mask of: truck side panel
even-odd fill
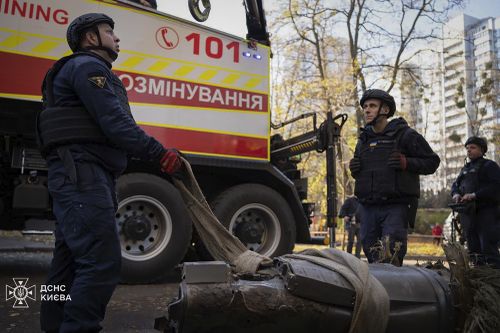
[[[44,75],[55,60],[70,53],[65,38],[66,27],[74,18],[86,12],[102,12],[112,17],[116,23],[116,34],[122,38],[119,58],[114,64],[115,73],[121,78],[129,94],[133,114],[136,120],[145,130],[167,146],[174,146],[187,153],[198,155],[269,161],[269,49],[263,46],[251,47],[243,40],[192,23],[188,23],[159,12],[140,10],[123,2],[103,1],[23,1],[13,0],[0,2],[0,63],[9,65],[3,69],[6,79],[0,81],[0,97],[40,101],[40,86]]]

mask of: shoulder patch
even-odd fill
[[[97,86],[97,87],[102,88],[105,86],[106,81],[106,77],[102,76],[89,76],[88,80]]]

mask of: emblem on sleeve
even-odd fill
[[[89,77],[88,80],[95,84],[97,87],[102,88],[103,88],[106,82],[106,78],[102,76],[92,76],[94,77]]]

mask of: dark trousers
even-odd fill
[[[499,251],[500,233],[500,208],[495,206],[481,207],[477,209],[476,214],[460,214],[460,221],[466,238],[468,250],[471,256],[473,263],[477,265],[489,264],[496,268],[500,269],[500,255]]]
[[[346,249],[348,253],[352,253],[352,251],[354,243],[354,238],[356,238],[355,256],[359,258],[360,258],[361,250],[360,228],[359,224],[357,223],[352,223],[346,228],[348,233],[348,238],[347,249]]]
[[[41,327],[43,331],[74,332],[98,332],[101,328],[100,323],[104,317],[106,307],[119,280],[121,257],[120,243],[115,222],[116,200],[114,189],[114,179],[106,170],[95,164],[83,163],[76,163],[78,184],[74,184],[67,176],[67,172],[61,162],[53,162],[49,167],[49,190],[53,200],[53,210],[58,222],[55,233],[56,243],[50,270],[46,285],[64,286],[65,292],[72,299],[65,301],[54,301],[52,296],[41,302]]]
[[[361,241],[363,246],[363,250],[369,262],[380,262],[383,258],[378,251],[374,251],[374,247],[379,240],[383,240],[385,237],[389,237],[389,249],[392,256],[395,252],[395,248],[396,242],[400,243],[400,247],[397,255],[399,263],[397,264],[402,265],[404,257],[407,251],[407,238],[408,216],[409,208],[407,204],[396,204],[376,205],[360,204],[358,210],[361,222]]]

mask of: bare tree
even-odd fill
[[[451,9],[462,5],[463,0],[402,0],[398,1],[388,0],[349,0],[346,5],[340,5],[332,10],[339,14],[338,17],[344,17],[339,23],[346,27],[351,60],[353,85],[364,92],[368,88],[372,86],[384,76],[386,90],[391,91],[397,82],[398,72],[413,59],[426,49],[425,44],[436,38],[440,38],[441,24],[445,22]],[[361,109],[357,111],[357,122],[361,127],[362,121]],[[358,90],[353,93],[353,102],[358,98]]]

